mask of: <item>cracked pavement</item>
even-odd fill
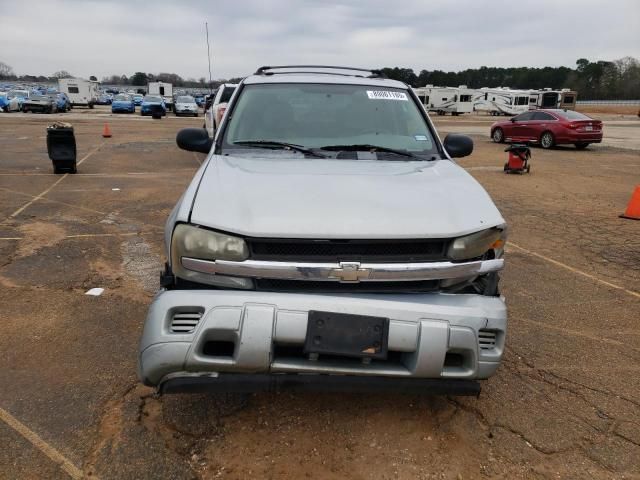
[[[165,219],[203,157],[178,150],[173,141],[178,128],[200,125],[202,119],[146,119],[110,116],[100,110],[74,115],[79,159],[101,145],[103,121],[109,121],[114,136],[85,160],[77,175],[70,175],[18,214],[10,216],[62,178],[52,175],[44,138],[48,115],[0,115],[0,297],[3,308],[0,341],[0,406],[81,470],[86,478],[117,479],[309,478],[456,479],[640,478],[640,298],[628,292],[640,292],[640,222],[618,218],[640,178],[640,155],[637,150],[595,146],[580,152],[568,147],[545,152],[534,148],[531,175],[503,175],[504,146],[492,144],[486,136],[474,136],[476,152],[459,163],[486,187],[510,225],[510,243],[501,287],[509,305],[509,327],[505,359],[496,376],[485,382],[480,398],[412,397],[394,395],[264,394],[249,396],[174,395],[157,398],[152,390],[138,384],[135,372],[137,343],[147,307],[153,295],[153,277],[163,262],[162,229]],[[69,478],[66,472],[19,433],[0,420],[0,478]],[[435,118],[440,134],[485,126],[487,120],[469,117]],[[640,139],[640,121],[629,120],[625,130],[633,141]],[[83,295],[92,287],[106,288],[99,298]]]

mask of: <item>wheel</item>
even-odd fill
[[[504,140],[504,134],[502,129],[500,128],[495,128],[492,134],[492,140],[496,143],[502,143]]]
[[[95,104],[91,103],[88,105],[90,109],[94,109],[94,105]]]
[[[206,130],[206,123],[203,123],[202,128]]]
[[[508,163],[505,163],[503,169],[506,174],[508,171]]]
[[[530,165],[527,165],[526,172],[529,173],[530,173]]]
[[[78,166],[74,165],[70,172],[70,173],[75,174],[77,173],[77,167]]]
[[[194,113],[194,117],[198,117],[198,113],[196,113],[198,112]]]
[[[553,147],[555,142],[554,136],[551,132],[547,131],[542,134],[540,138],[540,145],[545,149],[549,149]]]
[[[587,148],[589,144],[590,143],[582,142],[577,142],[579,143],[575,143],[575,145],[576,149],[581,150],[583,150]]]

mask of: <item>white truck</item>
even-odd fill
[[[79,78],[65,78],[58,80],[58,91],[67,95],[70,101],[70,106],[85,106],[92,109],[98,101],[99,93],[99,81],[87,80]]]
[[[207,131],[210,137],[213,138],[216,130],[220,124],[229,102],[238,86],[238,84],[225,83],[225,84],[220,85],[213,99],[205,105],[205,122],[204,127]]]
[[[506,115],[511,116],[523,113],[529,110],[530,100],[531,96],[529,91],[518,90],[514,90],[507,88],[482,88],[475,91],[473,98],[473,107],[474,111],[483,111],[491,115]]]
[[[416,93],[425,107],[430,112],[435,112],[439,115],[450,113],[454,116],[464,113],[471,113],[473,110],[473,98],[474,90],[470,89],[465,85],[461,85],[458,87],[440,87],[428,85],[424,87],[415,89]]]
[[[164,100],[167,110],[173,110],[173,88],[171,83],[168,83],[159,81],[157,82],[149,82],[147,90],[148,95],[161,96]]]

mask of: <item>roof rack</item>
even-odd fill
[[[345,76],[353,76],[371,78],[388,78],[380,69],[366,69],[340,66],[318,65],[282,65],[280,66],[262,66],[256,70],[255,75],[293,74],[306,73],[319,73],[306,70],[305,69],[344,70],[342,71],[363,72],[369,73],[369,75],[353,74],[330,72],[320,72],[325,74]],[[272,70],[281,70],[283,69],[302,69],[304,70],[300,70],[281,72],[275,72]]]

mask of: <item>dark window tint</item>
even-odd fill
[[[471,95],[460,95],[460,102],[470,102],[471,100]]]
[[[559,115],[569,120],[593,120],[592,118],[588,116],[578,112],[570,110],[564,110],[556,112],[559,114]]]
[[[515,105],[528,105],[528,97],[520,96],[522,97],[516,97],[515,101]]]
[[[547,113],[541,112],[535,112],[533,115],[533,120],[548,121],[552,121],[556,119],[551,115]]]
[[[78,87],[74,86],[69,86],[68,89],[69,93],[73,93],[75,94],[79,93],[79,91]]]
[[[574,97],[573,95],[565,95],[564,98],[564,103],[567,104],[572,104],[575,102]]]
[[[517,122],[526,121],[532,120],[533,114],[533,112],[526,112],[524,113],[519,115],[513,118],[513,120]]]
[[[229,102],[229,101],[235,90],[235,87],[225,87],[223,91],[220,99],[220,103],[224,103]]]

